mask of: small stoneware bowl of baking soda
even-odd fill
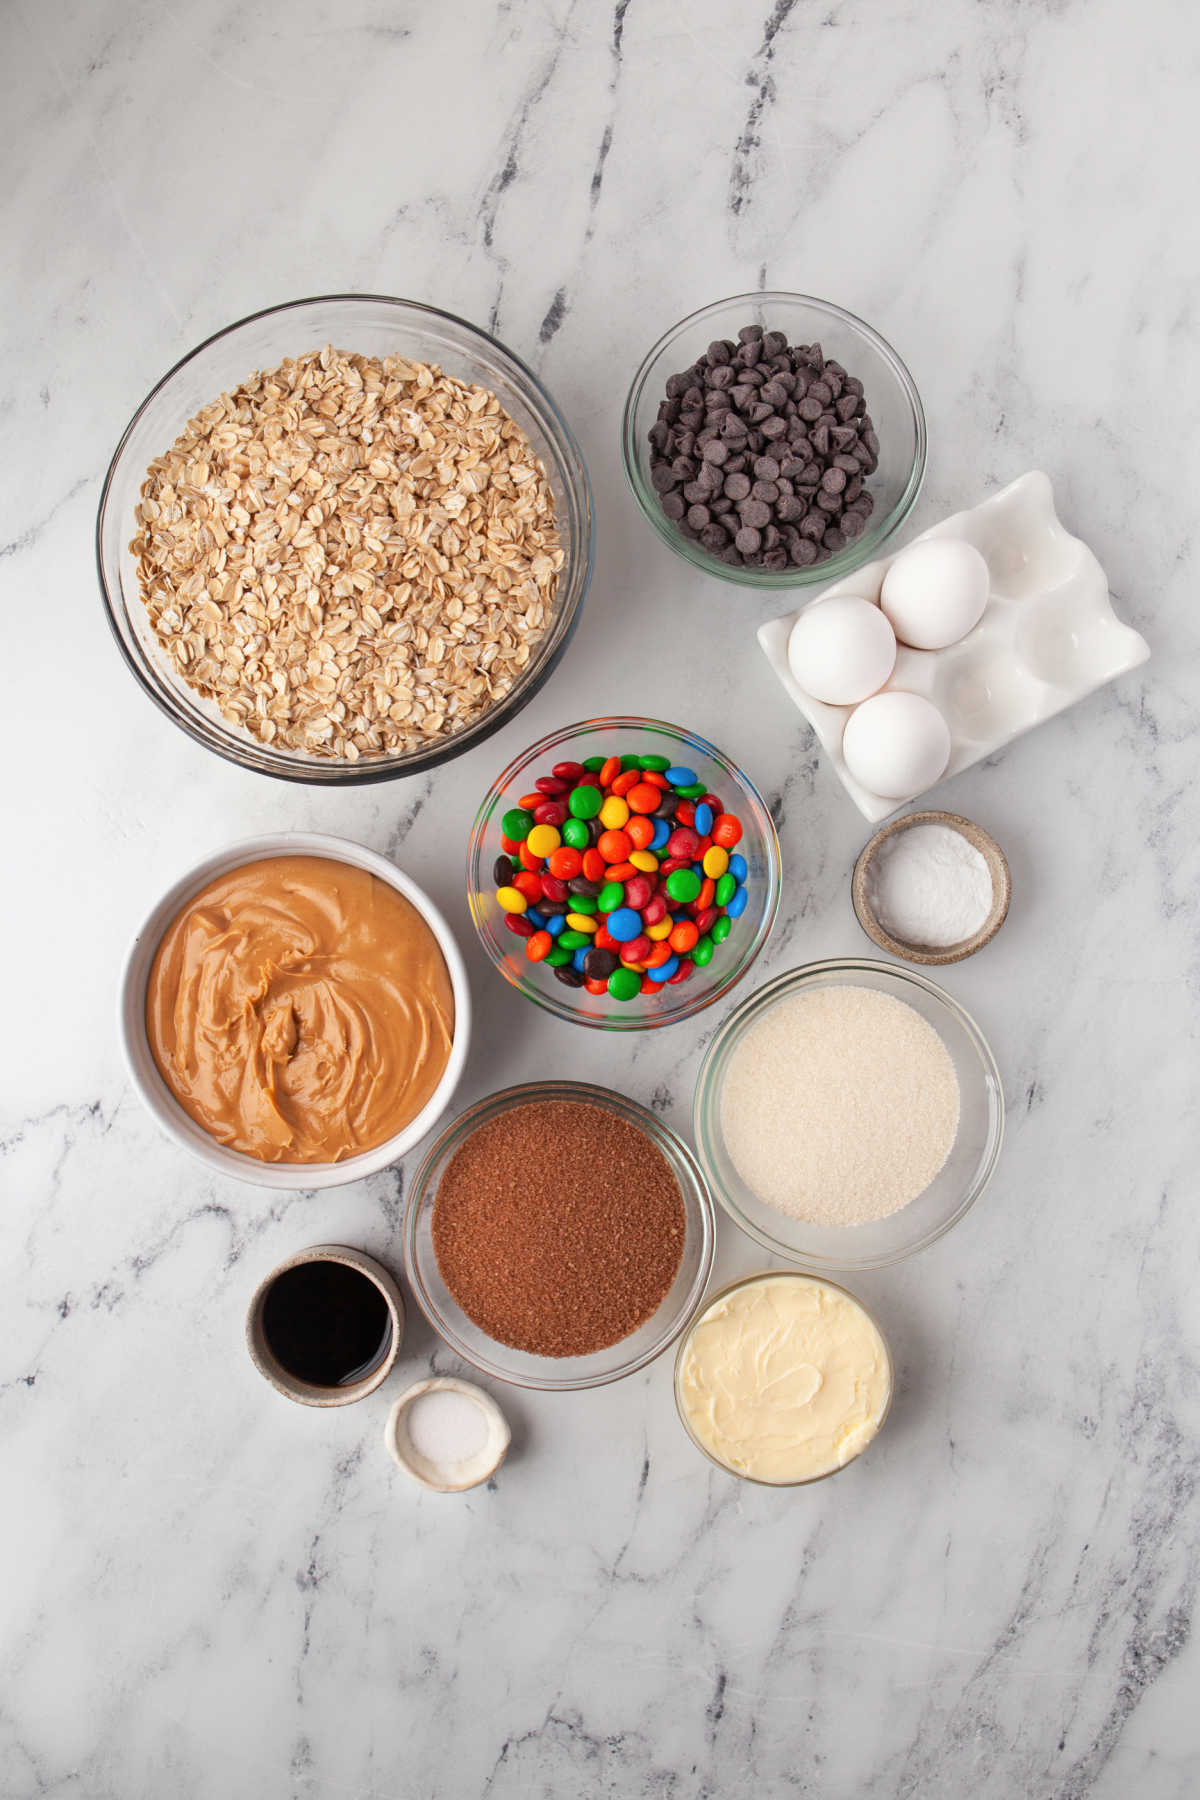
[[[736,1224],[767,1251],[814,1271],[864,1270],[891,1265],[929,1246],[961,1220],[986,1188],[998,1159],[1003,1135],[1004,1105],[999,1073],[988,1045],[974,1019],[947,993],[919,973],[869,959],[844,958],[815,963],[785,973],[754,993],[728,1016],[710,1044],[697,1079],[693,1116],[697,1152],[715,1197]],[[951,1059],[959,1090],[959,1116],[953,1143],[942,1167],[922,1193],[888,1217],[850,1226],[819,1225],[794,1217],[759,1198],[739,1175],[723,1130],[723,1091],[731,1062],[750,1033],[777,1005],[799,994],[833,987],[868,988],[908,1005],[936,1031]]]
[[[851,893],[856,917],[866,935],[884,952],[924,966],[939,966],[957,962],[976,953],[991,941],[1007,917],[1011,895],[1011,878],[1008,862],[1001,848],[985,830],[964,817],[935,809],[908,814],[885,825],[870,839],[859,856],[852,875]],[[937,826],[956,833],[983,859],[991,885],[991,905],[982,923],[968,936],[939,945],[905,940],[888,930],[872,904],[873,873],[901,835],[918,826]]]

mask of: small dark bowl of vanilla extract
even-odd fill
[[[404,1332],[404,1302],[395,1280],[379,1262],[345,1245],[317,1245],[301,1251],[271,1272],[258,1288],[250,1304],[246,1325],[247,1345],[255,1365],[277,1390],[300,1403],[318,1406],[343,1405],[363,1397],[380,1386],[396,1360]]]

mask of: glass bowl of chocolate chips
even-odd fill
[[[825,300],[783,292],[761,292],[720,300],[686,317],[657,341],[637,372],[623,413],[622,448],[625,472],[643,514],[663,541],[694,565],[720,578],[755,587],[783,588],[835,581],[872,558],[909,515],[920,490],[926,463],[926,421],[915,383],[894,349],[865,322]]]

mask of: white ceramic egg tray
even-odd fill
[[[989,602],[979,623],[958,643],[936,652],[899,645],[895,668],[885,687],[924,695],[941,710],[951,730],[951,753],[941,781],[971,766],[1144,661],[1151,653],[1142,636],[1115,618],[1105,574],[1091,549],[1064,529],[1055,512],[1051,482],[1045,473],[1032,470],[977,506],[938,523],[920,537],[961,537],[975,546],[987,561],[990,578]],[[842,732],[853,708],[820,703],[798,685],[788,665],[788,642],[794,622],[805,607],[761,626],[757,639],[786,691],[813,727],[846,790],[866,818],[874,823],[918,797],[886,798],[864,788],[849,772],[841,755]],[[836,595],[852,594],[879,603],[882,580],[895,555],[868,564],[816,595],[810,606]]]

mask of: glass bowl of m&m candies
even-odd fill
[[[780,847],[767,805],[749,778],[712,743],[680,726],[648,719],[610,717],[576,723],[535,742],[500,774],[481,805],[473,827],[468,854],[468,894],[472,917],[484,949],[506,979],[539,1006],[569,1021],[602,1029],[647,1030],[692,1016],[730,991],[748,970],[771,932],[780,899]]]

